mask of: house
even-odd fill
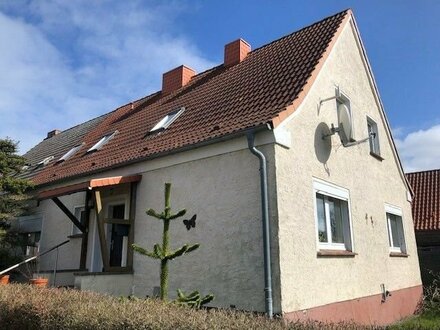
[[[423,284],[428,285],[432,283],[433,275],[439,274],[440,270],[440,173],[440,169],[426,171],[416,172],[406,174],[409,182],[413,188],[414,194],[414,198],[412,208],[416,240],[418,249],[418,253]]]
[[[183,65],[165,73],[160,91],[120,107],[102,117],[62,132],[55,131],[26,155],[30,159],[29,174],[37,186],[39,203],[35,211],[42,215],[40,250],[45,250],[70,237],[70,242],[59,249],[58,254],[41,260],[40,270],[50,278],[57,264],[57,285],[73,285],[77,288],[119,295],[153,296],[157,293],[159,282],[158,262],[133,253],[130,247],[133,242],[151,249],[160,239],[162,226],[144,212],[148,208],[162,210],[164,182],[172,182],[172,210],[187,209],[189,216],[197,214],[196,227],[188,231],[181,221],[171,225],[172,246],[178,247],[185,243],[201,243],[201,249],[173,261],[170,270],[170,291],[196,289],[216,296],[213,306],[282,314],[287,320],[314,319],[329,321],[353,320],[362,323],[388,323],[413,313],[421,296],[422,290],[411,212],[411,191],[402,168],[352,11],[347,10],[251,51],[251,46],[241,38],[225,46],[224,63],[199,74]]]
[[[23,171],[19,174],[21,178],[32,180],[48,163],[54,159],[54,155],[64,154],[66,149],[70,149],[81,143],[84,136],[108,115],[103,115],[71,128],[62,133],[58,130],[54,130],[48,133],[46,138],[36,146],[27,152],[25,156],[27,164],[23,167]],[[33,256],[37,251],[39,244],[41,234],[43,214],[41,208],[35,208],[33,214],[19,217],[18,221],[12,222],[12,229],[26,236],[28,241],[24,252],[24,256]],[[75,228],[74,233],[78,233]]]

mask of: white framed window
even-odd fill
[[[77,219],[83,224],[85,223],[85,207],[83,206],[78,206],[74,208],[74,214]],[[77,235],[82,234],[81,230],[74,224],[72,222],[72,228],[71,235]]]
[[[402,211],[400,208],[390,205],[386,204],[385,209],[387,222],[388,236],[389,242],[390,252],[407,253],[406,248],[403,225]]]
[[[314,179],[313,183],[315,208],[315,216],[318,248],[323,249],[340,250],[353,251],[351,223],[350,216],[350,211],[349,190],[318,179]]]
[[[94,145],[87,151],[88,153],[90,152],[99,150],[107,143],[113,138],[118,131],[116,131],[112,133],[104,136]]]
[[[166,129],[167,128],[184,112],[185,108],[186,107],[182,107],[178,109],[177,109],[172,112],[171,112],[161,119],[150,131],[150,133]]]
[[[377,125],[375,121],[369,117],[367,117],[367,125],[369,140],[370,152],[376,155],[380,155],[380,145],[379,140],[378,129]]]

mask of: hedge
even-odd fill
[[[136,299],[120,298],[94,293],[69,289],[41,288],[19,284],[0,285],[0,329],[162,329],[278,329],[361,329],[354,325],[324,325],[319,323],[299,324],[287,324],[280,319],[270,320],[261,315],[230,310],[210,309],[197,310],[179,306],[171,303],[164,303],[155,299]]]

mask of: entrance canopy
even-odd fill
[[[127,183],[138,182],[142,179],[142,175],[133,175],[129,176],[124,176],[108,177],[104,178],[94,179],[80,183],[57,188],[48,190],[40,191],[37,196],[37,198],[39,201],[47,199],[50,199],[83,191],[92,190],[95,188],[105,187],[109,186],[122,184]]]
[[[38,201],[49,199],[52,200],[82,233],[80,269],[85,269],[86,267],[90,209],[93,207],[96,213],[96,217],[103,269],[104,272],[120,271],[129,271],[132,269],[133,251],[129,247],[133,244],[136,191],[137,183],[142,179],[142,175],[133,175],[129,176],[121,176],[100,178],[52,189],[40,191],[37,196]],[[126,183],[130,183],[129,204],[123,207],[128,207],[129,211],[129,215],[128,219],[115,217],[109,218],[104,218],[103,204],[101,196],[101,189]],[[58,197],[68,195],[82,191],[86,191],[84,205],[85,219],[78,219],[63,203]],[[124,259],[124,263],[114,267],[115,259],[118,261]],[[111,229],[111,233],[106,233],[107,227]]]

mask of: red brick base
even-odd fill
[[[299,311],[292,312],[284,314],[284,318],[289,321],[314,320],[335,323],[345,321],[368,325],[384,325],[389,324],[411,315],[415,312],[421,299],[423,290],[421,285],[413,287],[392,291],[384,303],[381,302],[382,296],[381,294],[364,297],[330,304]]]

